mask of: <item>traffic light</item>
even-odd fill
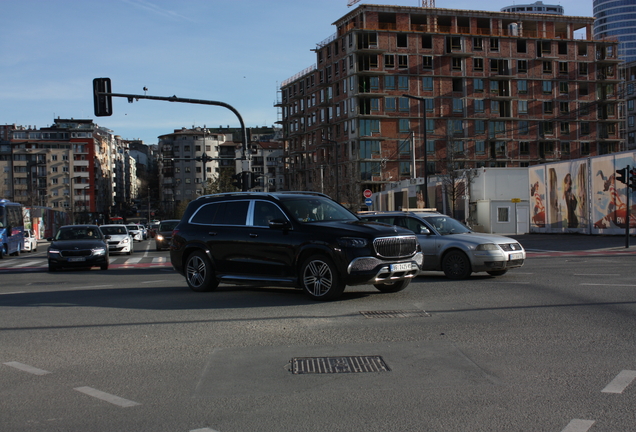
[[[254,181],[254,173],[249,171],[245,171],[242,173],[243,177],[243,182],[244,190],[246,191],[253,188],[255,186]]]
[[[627,184],[628,182],[626,177],[627,175],[627,168],[623,168],[623,169],[616,170],[616,181],[618,181],[624,184]]]
[[[95,116],[112,116],[112,96],[98,93],[112,93],[110,78],[96,78],[93,80],[94,102],[94,110]]]
[[[636,191],[636,169],[632,169],[630,170],[629,187],[633,190],[631,191]]]
[[[234,181],[233,180],[232,185],[239,189],[239,190],[243,190],[243,173],[238,173],[231,176]]]

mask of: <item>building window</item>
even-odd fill
[[[398,49],[399,48],[407,48],[408,46],[408,41],[407,34],[403,33],[399,33],[396,35],[397,41],[396,41]]]
[[[394,90],[396,89],[395,76],[391,75],[386,75],[384,81],[384,89],[387,90]]]
[[[392,55],[384,55],[384,67],[387,68],[394,68],[395,66],[395,56],[391,54]]]
[[[482,51],[483,49],[483,38],[481,37],[474,37],[473,40],[473,50],[476,51]]]
[[[452,70],[461,71],[462,69],[462,60],[461,58],[453,57],[452,60]]]
[[[525,155],[529,155],[530,151],[529,152],[529,147],[530,143],[526,141],[522,141],[520,142],[519,143],[519,148],[520,154]]]
[[[559,105],[559,110],[561,114],[565,114],[569,113],[569,102],[560,102]]]
[[[568,63],[566,62],[558,62],[559,73],[562,74],[567,74],[568,72]]]
[[[409,99],[404,97],[400,97],[402,98],[399,98],[399,110],[402,112],[409,112]]]
[[[477,140],[476,142],[475,140],[475,153],[481,155],[485,154],[485,141],[481,140]]]
[[[560,122],[560,133],[563,134],[569,134],[570,132],[570,126],[569,122]]]
[[[474,111],[477,113],[483,113],[485,110],[484,104],[484,100],[479,99],[475,99],[477,100],[474,100]]]
[[[433,89],[433,78],[431,77],[423,77],[422,80],[422,85],[423,91],[432,91]]]
[[[474,89],[475,92],[483,92],[484,90],[484,80],[479,78],[475,78],[473,81]]]
[[[408,90],[409,86],[409,77],[400,75],[399,77],[398,75],[398,89],[401,90]]]
[[[473,61],[473,67],[474,71],[483,71],[484,69],[484,65],[483,58],[474,58]]]
[[[524,121],[519,121],[518,126],[518,130],[520,135],[527,135],[529,132],[529,125],[528,121],[522,120]]]
[[[570,153],[570,142],[561,142],[561,153],[565,155],[569,155]]]
[[[560,81],[562,82],[559,82],[559,93],[562,94],[567,94],[569,93],[569,89],[568,82],[564,81]]]
[[[484,134],[485,132],[485,121],[483,120],[475,120],[475,133],[478,134]]]
[[[543,73],[552,73],[552,61],[543,61]]]
[[[433,69],[433,57],[431,56],[422,56],[422,69],[426,69],[429,70]]]
[[[527,94],[528,91],[527,86],[527,80],[519,80],[517,81],[517,85],[518,93],[521,94]]]
[[[408,68],[408,55],[398,55],[398,68],[403,68],[401,69]]]
[[[521,114],[527,114],[528,112],[528,101],[526,100],[519,100],[518,103],[518,113]]]
[[[372,140],[360,140],[360,146],[359,155],[360,159],[370,159],[374,156],[380,156],[380,142]]]
[[[518,60],[517,63],[517,69],[518,73],[527,73],[527,60]]]
[[[385,110],[388,111],[395,111],[396,109],[396,98],[392,97],[389,97],[385,98]]]
[[[499,39],[495,38],[490,38],[490,51],[499,51]]]
[[[589,155],[590,153],[590,143],[588,142],[581,142],[581,154],[584,155]]]
[[[587,75],[588,73],[588,64],[586,63],[579,63],[578,69],[579,75]]]
[[[547,81],[542,81],[542,90],[544,94],[552,94],[553,86],[552,81],[546,80]]]
[[[581,136],[582,135],[589,135],[590,133],[590,123],[588,122],[581,122],[580,127]]]
[[[497,207],[497,222],[501,223],[505,223],[510,222],[509,216],[510,214],[510,207]]]
[[[552,114],[553,112],[553,102],[551,101],[547,101],[543,102],[543,113],[546,114]]]
[[[399,132],[401,133],[405,133],[410,132],[410,127],[409,120],[407,119],[399,119]]]

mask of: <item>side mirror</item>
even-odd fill
[[[53,237],[48,237],[45,239],[49,242],[52,242],[53,241]]]
[[[111,238],[111,235],[105,235],[104,238],[105,239],[107,240]]]
[[[425,226],[421,226],[419,232],[420,230],[419,234],[425,235],[429,235],[431,234],[430,230],[426,227]]]

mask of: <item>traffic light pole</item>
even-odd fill
[[[226,108],[233,112],[238,117],[242,132],[242,171],[251,171],[249,161],[247,158],[248,153],[247,144],[247,133],[245,125],[241,115],[235,108],[228,104],[223,102],[197,99],[181,98],[175,96],[167,97],[142,95],[111,93],[111,82],[109,78],[97,78],[93,80],[93,89],[95,112],[95,116],[108,116],[112,115],[112,97],[122,97],[127,98],[129,103],[133,103],[134,100],[145,99],[194,104],[212,105],[219,106]],[[244,184],[242,190],[247,191]],[[212,160],[207,158],[206,162]]]

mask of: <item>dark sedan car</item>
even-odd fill
[[[172,233],[176,226],[179,224],[180,220],[165,220],[160,223],[155,236],[156,250],[159,251],[163,249],[169,248],[172,237]]]
[[[78,267],[87,268],[98,266],[103,270],[107,270],[109,266],[109,257],[107,240],[110,236],[104,236],[100,229],[97,225],[69,225],[60,227],[55,237],[46,239],[51,242],[47,251],[48,263],[48,268],[51,273],[62,268]]]

